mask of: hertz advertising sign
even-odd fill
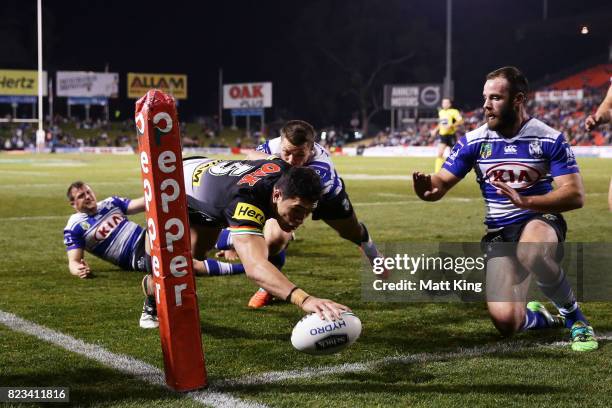
[[[158,89],[173,96],[176,99],[187,99],[187,75],[181,74],[160,74],[138,73],[128,73],[127,80],[128,91],[127,89],[128,98],[140,98],[144,95],[151,89]]]
[[[38,96],[38,72],[35,70],[0,70],[0,95],[5,95],[34,96]],[[47,75],[46,71],[43,71],[43,96],[47,96]]]

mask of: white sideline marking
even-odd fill
[[[86,357],[114,369],[156,386],[167,388],[164,374],[161,370],[146,363],[129,356],[113,353],[100,346],[88,343],[70,336],[23,319],[13,314],[0,310],[0,323],[12,330],[30,335],[50,343],[66,350]],[[211,390],[203,390],[177,394],[186,396],[201,403],[215,407],[228,408],[236,407],[249,408],[266,408],[264,404],[246,401],[236,398],[229,394]]]
[[[550,348],[569,347],[569,341],[559,341],[551,343],[536,343],[520,340],[504,343],[498,343],[470,348],[460,348],[455,351],[442,353],[420,353],[412,355],[402,355],[383,358],[367,362],[349,363],[332,366],[311,367],[298,370],[269,372],[256,375],[251,375],[236,379],[215,382],[212,387],[221,389],[245,386],[261,385],[295,379],[303,379],[327,375],[353,373],[371,371],[381,366],[392,364],[411,364],[426,363],[464,358],[471,358],[491,354],[511,353],[531,348]],[[597,335],[598,340],[612,340],[612,332]]]

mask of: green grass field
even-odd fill
[[[510,339],[501,339],[489,320],[484,303],[378,303],[362,301],[360,275],[362,260],[355,246],[338,238],[324,223],[309,221],[297,231],[298,241],[290,245],[285,273],[297,284],[320,297],[329,297],[351,306],[363,323],[363,335],[351,348],[334,356],[314,357],[294,351],[289,340],[292,328],[303,314],[293,305],[279,303],[255,312],[245,306],[256,287],[243,276],[197,280],[209,380],[218,390],[245,401],[277,407],[434,406],[612,406],[612,351],[609,340],[602,340],[598,352],[581,354],[553,342],[569,338],[566,331],[529,332]],[[65,198],[66,185],[79,178],[91,184],[100,200],[110,195],[136,197],[142,194],[137,156],[17,155],[0,154],[0,309],[115,353],[126,354],[163,370],[159,337],[156,330],[144,331],[137,326],[142,304],[139,273],[124,272],[89,255],[88,260],[97,277],[82,281],[69,275],[61,232],[72,211]],[[336,157],[335,161],[360,218],[367,224],[374,238],[381,243],[432,242],[473,242],[481,239],[484,207],[472,172],[440,203],[423,203],[415,197],[408,179],[375,176],[407,176],[417,169],[430,171],[432,159],[397,158],[389,159]],[[118,407],[153,406],[195,406],[200,404],[188,397],[148,383],[0,324],[0,386],[68,386],[73,406]],[[580,163],[587,191],[586,207],[567,214],[568,241],[609,242],[612,237],[612,224],[606,201],[612,160],[582,159]],[[247,380],[271,372],[335,366],[346,363],[366,363],[361,369],[259,382]],[[582,307],[597,331],[609,337],[612,330],[612,309],[609,303],[585,303]],[[145,218],[141,215],[131,218],[142,224]]]

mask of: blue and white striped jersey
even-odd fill
[[[334,167],[329,154],[320,144],[314,143],[314,153],[310,159],[304,165],[315,170],[320,177],[323,191],[322,194],[322,200],[328,200],[334,198],[342,191],[342,182]],[[269,140],[257,147],[256,150],[269,154],[280,156],[281,152],[281,137],[277,137]]]
[[[562,133],[531,117],[513,138],[504,138],[496,132],[489,130],[486,124],[468,133],[458,141],[442,167],[462,179],[473,167],[485,202],[486,210],[485,223],[491,231],[511,224],[520,222],[533,216],[535,211],[517,208],[507,197],[496,194],[496,188],[489,182],[494,181],[504,182],[524,196],[543,195],[551,191],[553,177],[580,172],[573,153]]]
[[[113,196],[97,203],[97,213],[93,216],[83,213],[75,213],[69,219],[64,231],[64,242],[67,250],[81,248],[101,258],[125,269],[133,269],[132,258],[137,246],[145,231],[141,226],[127,219],[126,214],[130,200]]]

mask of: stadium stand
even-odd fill
[[[599,64],[535,90],[528,104],[529,113],[564,133],[573,146],[600,146],[612,144],[612,134],[609,126],[604,126],[596,131],[588,132],[584,129],[584,121],[588,115],[594,112],[605,95],[612,76],[612,64]],[[86,121],[75,118],[68,119],[57,115],[54,119],[54,125],[47,130],[47,146],[51,148],[58,147],[78,148],[86,146],[91,147],[114,147],[137,146],[137,142],[131,121],[107,122],[99,119]],[[248,148],[256,146],[260,141],[261,135],[227,130],[220,134],[216,126],[216,121],[204,118],[196,123],[181,123],[181,132],[184,147],[235,147]],[[348,145],[360,145],[365,147],[382,146],[434,146],[436,139],[432,132],[436,123],[430,117],[410,124],[403,129],[392,133],[388,128],[378,132],[374,137],[353,142]],[[27,123],[18,124],[0,123],[0,150],[21,150],[34,146],[35,136],[35,126]],[[330,148],[345,145],[353,139],[351,132],[347,133],[333,127],[322,130],[326,136],[320,142]],[[561,90],[582,90],[582,98],[575,100],[538,100],[533,96],[538,92],[559,91]],[[464,113],[464,124],[458,135],[477,128],[483,122],[483,110],[480,108]],[[269,137],[274,137],[270,128]]]
[[[558,81],[544,88],[539,88],[534,91],[528,104],[528,110],[531,115],[540,119],[554,128],[562,131],[573,146],[599,146],[612,144],[612,134],[609,126],[604,126],[596,131],[588,132],[584,129],[584,121],[589,114],[594,113],[598,105],[604,98],[612,77],[612,64],[601,64],[582,71]],[[436,138],[431,135],[431,131],[436,124],[431,122],[418,125],[412,125],[403,130],[390,134],[388,130],[379,132],[375,137],[361,142],[364,146],[433,146]],[[575,100],[536,100],[535,96],[536,92],[546,92],[555,90],[582,90],[582,98]],[[483,109],[479,108],[464,113],[464,124],[462,133],[475,129],[484,122]]]

